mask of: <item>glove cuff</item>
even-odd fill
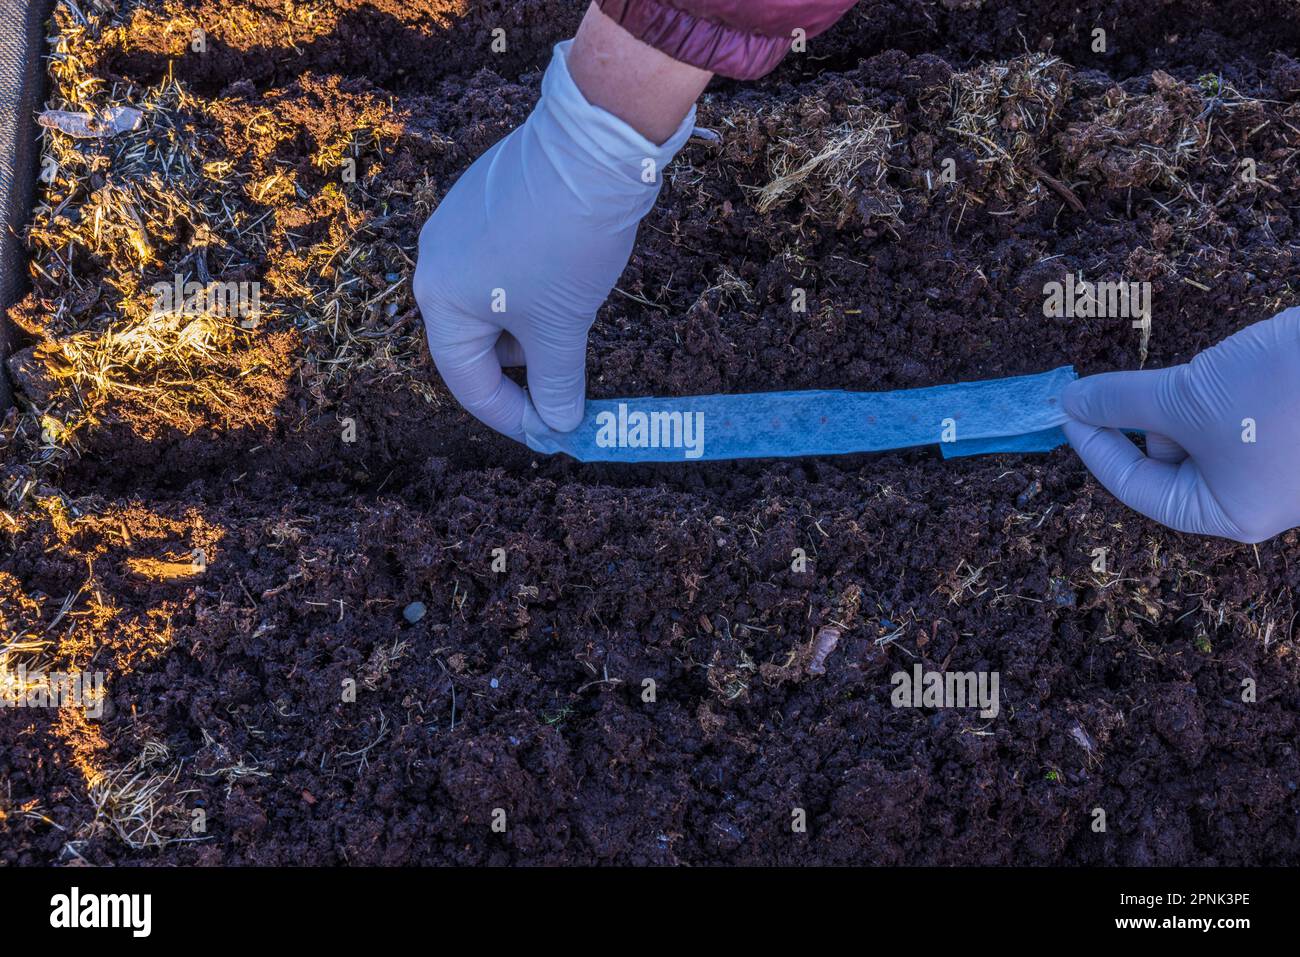
[[[544,127],[555,126],[566,141],[592,162],[625,180],[630,194],[645,196],[645,213],[656,198],[664,169],[689,138],[694,127],[696,112],[694,105],[674,133],[661,145],[657,145],[615,115],[588,102],[569,72],[567,58],[572,39],[555,44],[552,59],[542,81],[542,95],[533,119]],[[553,146],[556,140],[548,135],[543,141]]]

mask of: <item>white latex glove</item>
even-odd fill
[[[658,147],[619,118],[587,102],[569,74],[566,58],[571,40],[557,44],[543,81],[541,99],[527,121],[482,155],[455,184],[422,229],[413,289],[425,321],[431,354],[448,387],[465,408],[489,426],[517,440],[546,426],[568,432],[582,421],[585,399],[585,352],[588,329],[630,257],[638,224],[658,197],[665,166],[690,136],[696,115],[693,107],[667,142]],[[527,366],[528,395],[502,373],[502,365]]]
[[[1182,365],[1164,369],[1108,373],[1079,379],[1064,390],[1063,409],[1075,419],[1063,425],[1068,438],[1096,479],[1129,507],[1176,530],[1257,543],[1300,524],[1300,308],[1291,308],[1239,331]],[[1119,429],[1146,429],[1147,454],[1143,454]]]

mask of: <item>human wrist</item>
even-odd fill
[[[568,66],[573,80],[588,102],[618,117],[654,144],[664,144],[678,129],[712,76],[709,72],[678,61],[634,37],[592,3],[570,47]]]

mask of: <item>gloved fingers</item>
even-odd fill
[[[1063,428],[1070,443],[1095,478],[1118,499],[1129,507],[1154,520],[1182,531],[1203,531],[1195,525],[1197,516],[1188,514],[1185,498],[1187,478],[1179,476],[1186,469],[1195,470],[1191,462],[1179,466],[1147,457],[1118,429],[1100,428],[1076,422],[1066,422]]]
[[[1146,451],[1148,456],[1156,461],[1165,462],[1176,465],[1180,463],[1188,457],[1187,451],[1177,442],[1169,437],[1156,432],[1149,432],[1145,434]]]
[[[530,398],[538,414],[548,427],[561,432],[573,431],[583,419],[585,408],[585,386],[586,332],[570,337],[559,339],[537,334],[530,335],[525,345],[526,370]]]
[[[522,389],[504,375],[496,350],[499,330],[492,328],[490,332],[451,344],[430,345],[433,359],[448,388],[465,409],[490,427],[520,442],[524,441],[523,422],[527,400]],[[470,320],[476,325],[487,325]]]
[[[1103,373],[1082,378],[1069,384],[1062,393],[1062,401],[1065,412],[1082,423],[1109,428],[1130,428],[1169,434],[1173,425],[1177,424],[1176,373],[1180,366],[1168,369]]]
[[[500,365],[504,368],[522,367],[526,364],[523,347],[515,337],[508,331],[502,331],[496,343],[496,354]]]

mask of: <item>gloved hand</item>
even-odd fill
[[[1063,426],[1071,444],[1098,480],[1126,505],[1174,529],[1256,543],[1300,524],[1300,308],[1292,308],[1238,332],[1180,366],[1160,370],[1105,373],[1072,382],[1063,393],[1063,408],[1074,419]],[[1143,455],[1119,428],[1146,430],[1147,455]]]
[[[522,442],[525,431],[572,430],[582,421],[585,398],[585,351],[588,328],[629,260],[639,221],[651,209],[659,193],[664,168],[692,133],[694,107],[663,146],[657,146],[614,115],[588,103],[570,75],[566,61],[570,40],[557,45],[543,81],[541,99],[527,121],[486,152],[461,176],[422,229],[414,286],[433,358],[449,389],[467,410],[491,427]],[[528,395],[502,373],[502,365],[527,365]]]

